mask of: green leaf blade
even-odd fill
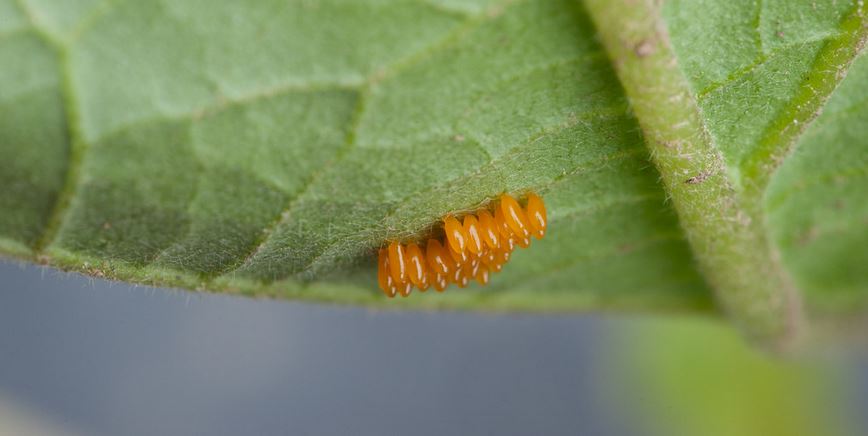
[[[14,23],[15,14],[9,14],[13,19],[9,33],[0,33],[0,58],[16,61],[4,62],[0,70],[0,131],[0,154],[3,158],[0,180],[4,195],[0,195],[0,244],[17,254],[25,254],[39,241],[64,182],[69,154],[65,115],[61,97],[59,67],[53,47],[41,39],[40,35]]]
[[[868,88],[868,58],[862,56],[855,61],[838,89],[815,121],[801,137],[794,153],[782,166],[769,185],[765,203],[769,227],[782,252],[784,261],[792,271],[804,294],[808,304],[818,316],[827,317],[836,314],[858,314],[868,307],[868,237],[868,206],[865,189],[868,172],[868,147],[864,141],[868,136]]]
[[[514,259],[500,284],[472,291],[411,299],[390,305],[556,311],[613,308],[709,311],[710,301],[652,168],[648,165],[635,122],[583,10],[571,1],[496,3],[385,2],[246,7],[233,4],[115,2],[78,8],[75,20],[50,3],[22,2],[16,10],[56,49],[69,130],[75,149],[65,190],[43,238],[45,245],[26,243],[51,264],[99,275],[147,283],[267,295],[384,305],[373,280],[372,251],[387,239],[421,237],[446,213],[473,209],[504,191],[538,190],[548,201],[553,235]]]
[[[668,2],[655,23],[671,34],[671,58],[681,69],[680,89],[693,96],[695,107],[651,87],[637,91],[651,112],[637,106],[636,91],[602,44],[629,18],[622,14],[604,26],[573,0],[467,2],[399,0],[240,3],[186,0],[175,2],[0,0],[0,182],[12,187],[1,194],[0,248],[3,252],[94,275],[165,286],[381,306],[532,311],[607,310],[717,312],[707,281],[736,321],[778,335],[799,318],[796,306],[804,295],[810,311],[840,311],[859,302],[868,287],[856,253],[865,237],[863,200],[864,147],[846,147],[846,141],[862,144],[861,59],[834,95],[865,33],[848,2],[818,2],[811,14],[791,2]],[[374,252],[387,241],[423,239],[445,214],[476,210],[504,191],[520,196],[529,190],[542,194],[549,209],[550,235],[518,253],[490,286],[394,301],[383,298],[375,286]],[[675,123],[692,117],[717,156],[700,164],[660,166],[659,136],[647,128],[649,112]],[[721,298],[721,283],[736,284],[748,290]],[[788,131],[790,114],[807,126],[822,112],[815,125]],[[833,142],[841,158],[822,154],[823,142]],[[646,48],[637,42],[628,49],[647,57]],[[816,177],[806,175],[818,166],[825,169]]]

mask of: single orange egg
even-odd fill
[[[503,194],[500,198],[500,206],[506,223],[515,235],[526,237],[530,235],[528,220],[523,210],[517,201],[512,197],[507,194]]]
[[[414,243],[411,243],[407,245],[405,253],[406,258],[405,259],[408,271],[408,275],[410,280],[413,284],[421,289],[423,287],[423,283],[427,289],[427,263],[418,245]]]
[[[401,284],[397,289],[399,294],[403,297],[407,297],[411,294],[412,288],[412,283],[408,282]]]
[[[441,274],[434,274],[433,285],[436,291],[441,292],[445,290],[448,285],[448,281],[446,276]]]
[[[451,283],[460,284],[462,280],[462,276],[463,278],[465,274],[464,269],[466,268],[462,266],[457,268],[452,272],[450,277],[449,278],[449,282]]]
[[[391,242],[388,247],[388,257],[391,275],[395,283],[399,285],[409,282],[407,275],[406,258],[404,246],[396,242]]]
[[[538,239],[542,238],[545,234],[547,223],[545,206],[541,198],[533,193],[529,193],[527,204],[526,213],[533,235]]]
[[[481,266],[478,270],[474,278],[479,284],[483,285],[487,285],[490,280],[490,274],[489,269],[485,266]]]
[[[444,220],[444,231],[445,231],[448,244],[454,252],[461,254],[465,252],[467,241],[467,235],[461,223],[452,216],[447,216]]]
[[[475,277],[479,270],[481,266],[481,261],[478,259],[471,259],[471,260],[468,265],[469,267],[467,270],[466,275],[470,278]]]
[[[483,240],[490,249],[495,249],[498,247],[500,239],[500,233],[493,217],[487,210],[480,210],[477,214],[478,218],[479,230]]]
[[[435,273],[443,275],[447,275],[450,271],[454,262],[450,255],[437,239],[432,238],[428,240],[426,252],[427,261],[430,268]]]
[[[502,252],[507,253],[507,261],[509,258],[509,254],[515,250],[516,242],[516,236],[514,235],[504,239],[504,243],[501,249]]]
[[[398,294],[399,290],[399,285],[392,280],[390,281],[389,294],[392,298],[393,297]]]
[[[432,274],[429,270],[422,278],[419,285],[417,285],[421,292],[425,292],[430,288],[432,279],[433,275]]]
[[[503,213],[501,209],[498,204],[495,208],[493,219],[495,223],[495,227],[500,234],[502,239],[511,237],[514,233],[511,229],[506,223]]]
[[[462,274],[458,279],[459,280],[455,282],[459,288],[463,288],[467,286],[469,283],[469,279],[467,275],[466,274]]]
[[[475,216],[471,215],[464,216],[463,225],[464,230],[467,237],[467,247],[471,255],[477,255],[482,251],[483,245],[482,237],[481,236],[478,225],[478,221]]]
[[[395,296],[396,289],[394,288],[389,265],[387,250],[381,248],[378,252],[378,283],[380,288],[386,296],[391,298]]]

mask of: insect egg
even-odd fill
[[[428,240],[426,251],[426,256],[428,264],[433,272],[438,274],[445,275],[449,273],[453,261],[448,253],[438,240],[433,238]]]
[[[481,266],[474,277],[477,282],[482,285],[487,285],[490,280],[490,273],[487,267]]]
[[[408,275],[410,280],[413,284],[421,289],[423,286],[427,288],[427,271],[426,262],[418,245],[414,243],[409,243],[406,248],[406,264],[408,268]]]
[[[446,276],[439,274],[435,274],[433,282],[433,285],[436,291],[441,292],[445,290],[448,285],[448,281]]]
[[[511,250],[509,250],[507,246],[495,253],[495,262],[502,265],[508,262],[511,256]],[[508,244],[511,240],[504,241]]]
[[[533,234],[537,239],[541,239],[545,234],[547,224],[545,207],[541,198],[533,193],[529,193],[527,203],[527,215]]]
[[[391,281],[389,287],[388,296],[392,297],[396,296],[399,292],[399,284],[398,284],[393,281]]]
[[[497,248],[499,244],[500,236],[493,217],[487,210],[481,210],[477,213],[478,219],[478,225],[481,236],[486,245],[492,250]]]
[[[378,283],[380,288],[384,293],[386,295],[394,298],[396,289],[393,285],[393,281],[389,265],[387,249],[380,249],[378,253]]]
[[[515,235],[522,237],[527,237],[530,233],[528,227],[528,223],[526,215],[516,200],[512,197],[504,193],[500,198],[500,206],[506,223],[512,230]]]
[[[412,283],[408,282],[402,284],[402,285],[398,287],[398,293],[403,297],[408,297],[410,294],[412,290]]]
[[[430,273],[426,273],[422,278],[419,285],[417,285],[420,291],[422,292],[426,292],[429,288],[431,284],[431,279],[432,275]]]
[[[511,237],[513,234],[513,232],[506,223],[503,213],[500,207],[496,206],[493,218],[494,220],[495,229],[500,233],[502,239]]]
[[[460,287],[458,288],[463,288],[467,286],[469,282],[469,278],[466,274],[462,274],[455,283]],[[464,273],[464,269],[460,270]]]
[[[526,208],[522,208],[516,199],[505,193],[487,209],[480,209],[473,213],[460,215],[460,220],[451,214],[443,218],[442,229],[434,229],[431,237],[421,242],[402,243],[391,241],[377,252],[377,279],[379,287],[387,297],[410,296],[414,287],[424,292],[431,287],[442,293],[450,283],[464,289],[472,279],[483,286],[490,282],[493,274],[502,270],[510,258],[517,245],[524,248],[531,244],[531,237],[538,239],[545,235],[547,225],[546,210],[541,198],[532,192],[527,195]]]
[[[454,252],[460,254],[464,253],[466,246],[467,236],[462,225],[458,220],[451,216],[447,216],[444,220],[444,228],[448,244]]]
[[[481,237],[477,220],[475,216],[471,215],[464,216],[464,223],[463,227],[467,237],[467,247],[472,255],[477,255],[482,251],[483,245],[482,237]]]
[[[514,235],[504,240],[504,245],[501,250],[506,254],[505,260],[508,260],[511,252],[515,250],[516,241],[516,237]]]
[[[462,266],[455,269],[452,273],[450,278],[450,282],[452,283],[459,284],[461,283],[465,273],[464,272],[465,267]]]
[[[408,282],[407,272],[404,249],[403,245],[396,242],[389,243],[388,252],[388,256],[391,275],[396,284],[403,284]]]

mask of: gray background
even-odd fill
[[[607,322],[592,316],[555,317],[433,313],[374,312],[366,309],[270,301],[129,286],[0,260],[0,396],[73,433],[92,435],[149,434],[294,434],[418,434],[423,435],[636,434],[622,416],[605,403],[597,357]]]

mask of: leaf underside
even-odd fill
[[[347,1],[287,2],[76,0],[0,0],[0,252],[90,274],[142,283],[245,294],[388,306],[533,311],[615,310],[716,312],[711,289],[668,191],[646,145],[647,132],[632,111],[623,87],[588,10],[578,1]],[[868,59],[860,56],[843,66],[824,61],[824,50],[844,33],[856,5],[845,1],[793,2],[785,1],[667,1],[660,15],[679,65],[709,135],[725,160],[725,174],[739,190],[748,159],[778,134],[794,127],[781,117],[806,99],[804,91],[818,73],[841,66],[817,116],[802,120],[791,151],[778,160],[760,197],[764,228],[810,312],[850,312],[864,305],[868,290]],[[386,301],[376,288],[373,252],[387,240],[424,238],[445,214],[475,209],[504,191],[518,195],[533,190],[545,198],[551,224],[546,238],[519,252],[489,286]]]

